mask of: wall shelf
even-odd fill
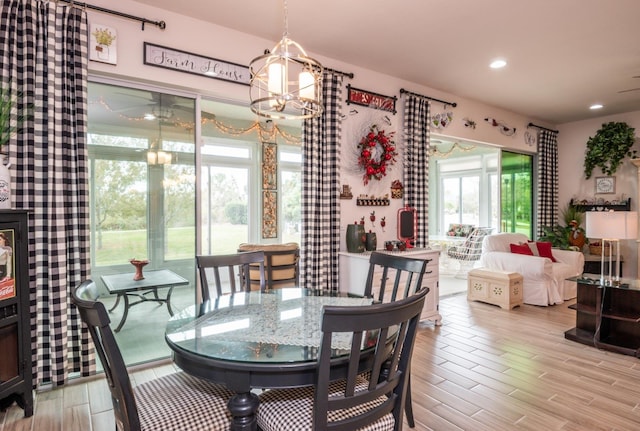
[[[389,206],[391,201],[387,198],[357,198],[357,206]]]
[[[606,211],[610,210],[619,211],[630,211],[631,205],[631,198],[629,198],[621,204],[585,204],[576,202],[572,199],[569,204],[574,207],[578,210],[583,212],[592,211]]]

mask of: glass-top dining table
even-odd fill
[[[308,386],[314,384],[317,354],[320,347],[322,310],[325,305],[352,306],[370,305],[374,300],[341,293],[298,288],[283,288],[263,293],[259,291],[222,296],[198,306],[192,306],[174,315],[167,323],[165,338],[173,353],[174,363],[187,373],[225,385],[236,394],[229,403],[229,409],[233,417],[232,430],[257,430],[255,415],[259,401],[251,389],[261,389]],[[351,334],[346,333],[334,340],[333,349],[334,355],[331,380],[345,377],[348,363],[347,350],[350,346]]]

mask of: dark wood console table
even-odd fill
[[[577,300],[575,305],[576,313],[576,327],[565,332],[565,338],[573,341],[618,353],[640,357],[640,280],[623,279],[621,284],[617,286],[601,285],[599,275],[585,274],[581,277],[575,277],[571,279],[577,282]]]

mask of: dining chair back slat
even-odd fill
[[[432,260],[426,259],[418,259],[378,252],[372,252],[369,261],[369,268],[364,291],[364,296],[371,297],[375,297],[378,301],[382,302],[405,298],[419,290],[422,285],[424,274],[427,273],[427,264]],[[378,291],[374,292],[376,282],[375,278],[377,267],[382,267],[382,274]],[[385,296],[387,289],[391,290],[389,295]],[[389,283],[391,275],[393,278],[393,282]]]
[[[406,298],[386,303],[378,303],[368,306],[324,306],[321,326],[322,334],[317,363],[317,378],[314,387],[265,391],[261,396],[258,412],[258,426],[265,431],[287,429],[288,425],[295,424],[300,429],[309,429],[333,431],[372,430],[400,430],[414,343],[420,315],[429,289],[425,287]],[[333,343],[345,333],[351,334],[351,341],[340,361],[348,361],[346,376],[335,376],[332,368],[336,353]]]
[[[202,255],[196,256],[197,267],[199,271],[202,302],[207,301],[212,299],[211,290],[211,278],[209,274],[213,274],[213,284],[215,288],[215,298],[228,293],[233,294],[239,292],[250,292],[252,284],[249,276],[251,269],[259,274],[259,287],[260,291],[265,291],[266,284],[265,279],[265,259],[264,252],[260,251],[251,251],[225,255]],[[221,270],[228,278],[228,289],[226,289],[224,281],[220,275]]]

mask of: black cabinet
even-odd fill
[[[0,210],[0,401],[2,405],[16,401],[24,410],[25,416],[31,416],[33,412],[33,387],[30,326],[28,258],[28,212],[20,210]]]
[[[603,285],[597,280],[577,279],[578,287],[576,304],[572,308],[576,308],[576,327],[565,332],[565,338],[602,349],[633,356],[640,357],[640,289],[636,280],[631,284],[622,284],[618,286]]]

